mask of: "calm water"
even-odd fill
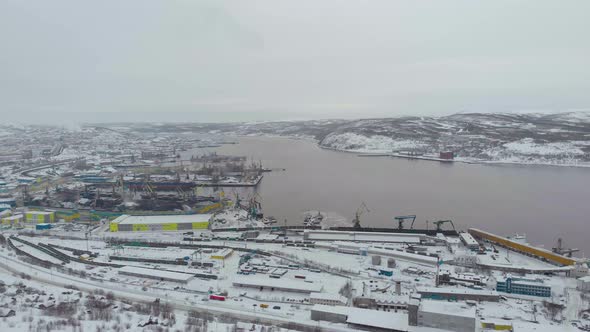
[[[474,227],[505,235],[525,232],[530,243],[550,248],[556,243],[558,237],[563,237],[565,246],[575,246],[590,254],[588,223],[590,216],[590,169],[555,167],[470,165],[461,163],[447,164],[435,162],[388,158],[359,157],[354,154],[323,150],[312,142],[279,138],[240,138],[240,144],[224,146],[215,150],[222,154],[243,155],[263,162],[266,168],[287,168],[285,172],[268,172],[258,189],[265,213],[281,219],[287,218],[289,224],[301,223],[302,213],[307,210],[319,210],[350,220],[363,200],[371,211],[361,216],[362,224],[369,226],[396,226],[392,218],[398,215],[417,214],[416,226],[425,227],[425,220],[452,219],[459,230]]]

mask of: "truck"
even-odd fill
[[[270,306],[267,304],[260,304],[260,307],[263,308],[267,308]]]
[[[224,301],[226,300],[225,296],[223,296],[211,294],[209,297],[210,300]]]

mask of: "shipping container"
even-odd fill
[[[46,230],[51,229],[52,225],[50,224],[45,223],[41,224],[37,224],[36,226],[36,230]]]

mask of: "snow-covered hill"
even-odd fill
[[[590,166],[590,112],[578,111],[566,113],[462,113],[441,117],[408,117],[349,120],[328,120],[273,122],[208,124],[160,124],[156,127],[148,124],[140,124],[132,125],[132,130],[143,131],[185,131],[218,134],[256,135],[265,135],[314,138],[322,147],[339,150],[368,153],[408,153],[437,158],[440,151],[454,151],[457,160],[477,162],[499,162],[564,165]]]

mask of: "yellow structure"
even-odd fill
[[[162,224],[162,230],[165,231],[177,231],[178,229],[178,224],[176,223],[172,223],[168,224]]]
[[[70,222],[74,220],[79,220],[81,216],[79,212],[66,213],[61,211],[56,211],[56,214],[55,219],[59,220],[62,219],[66,222]]]
[[[481,322],[481,324],[482,328],[486,330],[503,331],[513,331],[513,326],[505,323],[489,322]]]
[[[207,229],[209,224],[209,222],[193,222],[192,225],[192,229]]]
[[[224,260],[228,257],[233,253],[233,249],[228,248],[224,248],[226,249],[223,249],[210,256],[211,259]]]
[[[51,211],[29,211],[25,213],[25,221],[29,223],[51,223],[55,222],[55,212]]]
[[[1,219],[2,224],[5,225],[17,225],[23,222],[24,220],[24,216],[22,215],[16,215],[12,216],[9,216]]]
[[[162,231],[184,231],[202,229],[207,229],[212,216],[211,214],[192,214],[188,215],[143,215],[139,216],[122,215],[111,221],[109,225],[110,232],[123,232],[127,231],[138,232],[144,232],[149,231],[153,232]]]
[[[568,266],[569,265],[576,265],[576,260],[545,250],[516,242],[478,229],[470,228],[468,231],[471,235],[497,244],[521,253],[526,255],[535,256],[557,264]]]
[[[210,212],[212,210],[219,209],[223,208],[223,204],[221,203],[215,203],[204,207],[197,212],[201,213],[201,214]]]

